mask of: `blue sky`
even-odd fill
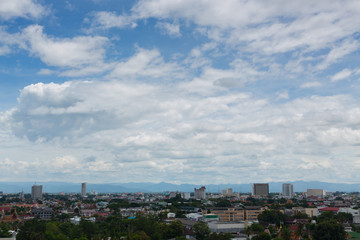
[[[354,0],[336,1],[300,1],[188,0],[90,1],[0,0],[0,163],[2,167],[1,181],[145,182],[200,183],[236,183],[307,180],[355,183],[360,169],[360,121],[359,90],[360,3]]]

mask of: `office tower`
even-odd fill
[[[82,182],[81,189],[81,196],[84,197],[86,196],[86,182],[84,182],[83,184]]]
[[[31,196],[33,200],[42,199],[42,187],[44,186],[40,185],[33,185],[32,187]]]
[[[325,191],[322,189],[307,189],[306,196],[309,197],[314,197],[323,198],[325,195]]]
[[[198,189],[194,188],[194,198],[197,199],[206,199],[206,189],[203,185],[202,187]]]
[[[282,186],[282,196],[285,198],[292,198],[294,195],[293,184],[288,183],[284,183]]]
[[[266,196],[267,197],[269,193],[269,184],[267,183],[254,183],[252,189],[252,195],[258,197],[262,196]]]
[[[226,197],[227,196],[228,197],[235,196],[235,195],[232,190],[232,188],[227,188],[224,190],[222,190],[222,195]]]

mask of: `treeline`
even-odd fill
[[[125,219],[120,216],[111,216],[100,222],[93,222],[86,220],[82,220],[78,225],[68,222],[63,222],[55,220],[49,221],[44,221],[36,218],[25,222],[20,228],[17,236],[17,240],[98,240],[111,238],[113,240],[121,239],[138,240],[167,239],[181,237],[183,236],[183,224],[179,221],[174,221],[169,224],[164,223],[159,221],[158,217],[151,215],[139,215],[134,219]]]
[[[163,222],[158,216],[152,215],[145,215],[139,214],[133,219],[127,219],[123,218],[119,215],[114,216],[110,216],[101,222],[93,222],[86,220],[82,220],[78,225],[68,222],[56,220],[44,221],[37,218],[27,221],[20,226],[17,240],[102,240],[110,238],[113,240],[125,239],[130,240],[164,240],[168,239],[185,240],[184,231],[184,226],[178,219],[168,223]],[[195,228],[195,234],[199,239],[208,240],[231,240],[231,234],[221,234],[211,233],[206,224],[200,222]]]

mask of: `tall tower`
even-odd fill
[[[42,187],[44,186],[40,185],[33,185],[32,187],[31,196],[33,200],[42,199]]]
[[[203,185],[202,187],[198,189],[194,188],[194,198],[197,199],[206,199],[206,189]]]
[[[257,197],[264,196],[262,197],[267,197],[269,194],[269,184],[267,183],[254,183],[252,189],[252,195]]]
[[[282,186],[282,196],[285,198],[291,198],[295,195],[294,194],[293,184],[288,183],[284,183]]]
[[[84,197],[86,196],[86,182],[83,182],[81,185],[81,196]]]

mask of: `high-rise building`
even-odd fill
[[[198,189],[194,188],[194,198],[197,199],[206,199],[206,189],[203,185],[202,187]]]
[[[292,198],[294,195],[293,184],[288,183],[284,183],[283,185],[282,183],[282,196],[285,198]]]
[[[83,182],[81,185],[81,196],[84,197],[86,196],[86,182]]]
[[[233,188],[227,188],[224,190],[222,190],[222,195],[226,196],[227,195],[232,195],[233,194],[232,189]]]
[[[31,192],[31,196],[33,200],[42,199],[42,187],[44,186],[40,185],[33,185],[32,188]]]
[[[254,183],[252,189],[252,195],[257,197],[264,196],[262,197],[267,196],[269,195],[269,184],[267,183]]]

